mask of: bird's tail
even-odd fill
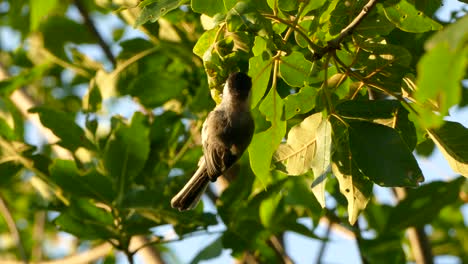
[[[172,198],[171,202],[171,206],[181,211],[192,209],[197,205],[202,195],[205,191],[210,181],[207,173],[204,158],[200,162],[198,170],[194,174],[186,185]]]

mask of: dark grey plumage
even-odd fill
[[[171,206],[180,210],[180,211],[194,208],[197,204],[208,185],[209,181],[214,181],[235,163],[241,156],[250,143],[254,130],[254,123],[250,111],[250,101],[251,81],[250,77],[243,73],[239,72],[230,75],[223,90],[222,102],[209,113],[203,125],[202,132],[202,143],[204,155],[200,160],[198,165],[199,167],[187,184],[182,189],[171,201]]]

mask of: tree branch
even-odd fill
[[[34,262],[34,264],[77,264],[90,263],[97,260],[110,253],[112,249],[112,245],[108,243],[104,243],[93,248],[86,251],[57,260],[45,261]],[[2,260],[1,263],[4,264],[24,264],[24,262],[13,260]]]
[[[116,64],[116,60],[109,47],[100,34],[97,30],[93,21],[81,0],[74,0],[74,4],[75,4],[84,20],[85,25],[87,26],[92,35],[94,35],[106,56],[115,68]]]
[[[416,264],[433,264],[433,258],[432,249],[428,238],[423,228],[421,227],[411,227],[407,229],[407,233],[413,255],[415,259]],[[406,196],[406,189],[399,187],[397,188],[393,188],[395,196],[399,201],[403,200]]]
[[[377,0],[369,0],[369,1],[363,8],[359,14],[355,17],[352,22],[342,30],[338,36],[328,42],[328,46],[324,49],[315,54],[314,57],[319,58],[320,58],[326,53],[333,50],[339,49],[340,45],[344,38],[351,34],[354,29],[360,24],[365,17],[375,5],[377,2]]]
[[[29,263],[27,258],[26,251],[23,245],[22,239],[21,239],[19,231],[16,225],[13,217],[10,211],[7,203],[1,193],[0,194],[0,213],[2,214],[9,229],[12,237],[14,241],[15,242],[20,255],[23,260],[23,263]]]

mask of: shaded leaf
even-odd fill
[[[74,162],[69,160],[54,160],[54,161],[50,168],[50,179],[54,182],[64,191],[74,196],[78,196],[92,198],[104,202],[111,202],[115,196],[112,187],[112,182],[108,179],[94,170],[84,175],[80,175],[80,173]]]
[[[442,208],[458,200],[458,195],[461,187],[465,181],[465,178],[460,177],[448,182],[444,182],[438,181],[429,183],[421,186],[417,189],[407,189],[407,196],[397,204],[391,212],[388,218],[387,228],[391,230],[402,230],[410,226],[419,227],[431,222],[439,213]],[[438,197],[435,200],[434,197]]]
[[[333,139],[335,151],[332,157],[332,172],[338,180],[340,191],[346,198],[348,203],[348,218],[351,225],[355,223],[361,211],[365,209],[372,195],[372,191],[373,183],[360,171],[355,162],[356,157],[354,156],[350,147],[350,141],[349,130],[337,121],[332,122],[333,130]]]
[[[28,110],[32,113],[38,113],[42,124],[46,127],[50,129],[56,136],[60,138],[59,146],[60,145],[74,152],[80,147],[84,147],[90,149],[94,149],[94,145],[86,137],[83,129],[75,123],[73,115],[53,108],[47,107],[35,107],[35,108]]]
[[[142,2],[138,5],[142,8],[140,14],[135,22],[135,28],[142,25],[149,21],[154,23],[161,17],[180,6],[180,5],[187,0],[147,0]]]
[[[215,258],[222,254],[223,246],[222,239],[223,238],[219,237],[210,244],[203,249],[194,257],[190,263],[194,264],[198,263],[203,260],[207,260]]]
[[[149,136],[149,129],[146,118],[142,113],[136,112],[133,117],[130,125],[125,125],[120,121],[110,137],[110,138],[105,147],[104,154],[104,166],[109,174],[116,182],[119,197],[122,197],[131,183],[144,167],[150,149]]]
[[[99,208],[92,204],[82,199],[76,201],[72,201],[71,205],[68,207],[54,220],[55,224],[59,226],[61,230],[68,232],[82,239],[108,239],[117,237],[117,231],[113,229],[113,218],[110,212],[108,212],[101,208]]]
[[[394,129],[374,123],[358,121],[350,122],[349,137],[351,152],[360,171],[374,182],[382,186],[417,186],[423,179],[422,173],[413,155],[408,147]]]
[[[438,23],[429,17],[433,14],[431,14],[428,16],[421,11],[417,9],[414,5],[406,0],[402,0],[398,1],[391,1],[388,5],[384,7],[385,14],[390,21],[396,26],[400,29],[404,31],[416,33],[420,33],[433,30],[439,30],[443,27]]]

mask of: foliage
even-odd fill
[[[412,258],[404,250],[404,231],[411,227],[433,226],[430,236],[435,255],[454,255],[464,262],[468,262],[466,232],[460,208],[466,200],[466,179],[468,175],[468,129],[458,123],[444,120],[453,106],[467,106],[466,70],[468,62],[468,17],[459,18],[446,25],[434,16],[442,1],[393,0],[389,1],[226,0],[222,1],[191,0],[99,1],[84,0],[66,1],[9,1],[0,4],[0,25],[19,35],[20,43],[12,49],[0,46],[0,147],[0,200],[9,201],[13,219],[24,219],[30,224],[18,230],[27,259],[38,260],[33,250],[41,239],[32,235],[37,222],[51,212],[43,229],[49,237],[56,237],[58,230],[73,234],[83,246],[90,242],[106,241],[132,258],[131,239],[137,235],[153,236],[152,244],[163,245],[168,239],[154,235],[153,229],[170,225],[180,238],[208,232],[208,227],[222,223],[226,227],[218,238],[195,257],[193,263],[219,256],[223,249],[231,249],[235,258],[252,257],[259,263],[281,262],[275,241],[288,230],[313,239],[322,239],[315,233],[320,217],[347,227],[356,235],[362,258],[370,262],[392,255],[391,264]],[[200,205],[193,211],[180,213],[170,207],[170,199],[195,171],[200,154],[200,129],[202,120],[220,98],[224,81],[234,71],[247,72],[253,79],[251,106],[256,128],[250,147],[240,162],[236,178],[220,196],[210,195],[217,210],[208,212]],[[414,153],[431,153],[435,145],[440,149],[452,168],[460,177],[447,181],[425,183]],[[379,203],[373,193],[374,184],[386,187],[409,187],[405,197],[394,206]],[[119,21],[104,40],[95,26],[108,17],[117,17]],[[29,121],[39,123],[46,128],[38,131],[46,138],[45,143],[34,146],[40,135],[31,136]],[[0,256],[21,257],[17,244],[3,246]],[[361,217],[375,235],[362,239],[357,222]],[[18,94],[27,94],[35,107],[18,100]],[[312,228],[300,223],[300,218],[312,218]],[[7,232],[7,221],[0,220],[1,233]],[[6,220],[9,211],[1,211]]]

